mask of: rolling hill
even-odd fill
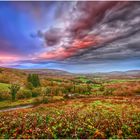
[[[42,78],[43,76],[52,77],[63,77],[80,76],[84,76],[82,75],[86,76],[99,77],[105,78],[103,77],[112,78],[140,78],[140,70],[132,70],[123,72],[121,71],[115,71],[104,73],[96,73],[82,74],[78,74],[70,73],[66,71],[51,69],[18,69],[8,68],[0,67],[0,82],[5,83],[9,83],[8,81],[12,82],[14,81],[21,82],[21,83],[26,79],[28,74],[34,74],[32,73],[39,74]]]

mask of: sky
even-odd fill
[[[16,2],[12,1],[2,2],[1,0],[0,5],[0,66],[5,67],[25,69],[58,69],[76,73],[106,72],[111,71],[123,71],[140,69],[140,2],[120,1],[60,1],[28,2],[30,1],[22,2]]]

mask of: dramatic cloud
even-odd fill
[[[2,30],[0,34],[0,38],[1,46],[0,54],[10,54],[20,55],[22,59],[15,64],[16,65],[19,63],[21,65],[26,63],[33,64],[43,65],[53,63],[58,66],[67,68],[70,64],[73,68],[78,66],[80,71],[82,65],[84,68],[86,64],[92,66],[94,69],[97,65],[101,67],[108,64],[109,66],[132,60],[137,62],[138,65],[140,58],[140,2],[120,1],[83,1],[61,2],[57,2],[12,2],[8,3],[1,2],[0,6],[5,8],[1,11],[4,13],[0,13],[0,23]],[[11,19],[9,24],[5,25],[3,21],[10,21],[3,15],[11,15]],[[15,26],[16,23],[17,29]],[[8,8],[4,7],[7,6]]]
[[[73,4],[71,8],[68,8],[68,12],[65,14],[68,16],[67,14],[71,14],[70,18],[67,17],[67,21],[65,25],[63,22],[65,15],[61,16],[61,14],[58,15],[62,18],[62,20],[59,19],[60,22],[58,26],[60,28],[53,27],[45,32],[44,34],[44,38],[46,42],[46,47],[53,46],[52,50],[51,50],[47,52],[43,52],[42,57],[46,58],[47,59],[60,59],[58,58],[65,59],[71,57],[78,56],[76,55],[80,56],[79,53],[84,53],[82,54],[89,52],[85,49],[96,49],[100,47],[104,47],[105,49],[106,44],[111,43],[116,40],[122,39],[132,35],[139,31],[140,16],[138,14],[140,9],[139,6],[140,6],[139,2],[104,2],[100,1],[102,2],[78,2],[74,4]],[[95,56],[92,57],[95,58]],[[87,55],[86,53],[85,56]]]

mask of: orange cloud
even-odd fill
[[[81,49],[85,49],[91,47],[95,45],[97,45],[103,41],[103,39],[97,36],[95,36],[91,35],[93,36],[88,36],[82,39],[83,40],[77,39],[75,39],[69,48],[66,49],[66,48],[61,47],[54,51],[53,51],[42,53],[39,57],[47,59],[49,59],[62,60],[67,58],[70,57],[75,54]]]

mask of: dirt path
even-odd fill
[[[14,110],[23,109],[30,108],[34,106],[35,105],[26,105],[22,106],[19,106],[10,108],[2,109],[0,111],[1,112],[14,111]]]

